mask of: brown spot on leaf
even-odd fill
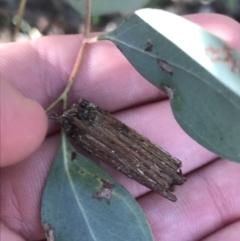
[[[47,241],[55,241],[54,233],[53,230],[49,224],[45,223],[44,223],[43,227],[45,232],[45,234]]]
[[[240,66],[239,64],[233,55],[232,51],[234,51],[231,48],[225,45],[221,48],[211,47],[205,49],[205,51],[208,57],[214,62],[222,62],[227,64],[233,73],[234,72],[240,72]]]
[[[101,179],[102,185],[101,189],[94,195],[93,194],[93,198],[98,199],[100,202],[103,198],[104,199],[108,201],[111,199],[112,195],[112,190],[113,190],[115,186],[112,184],[103,179]]]
[[[103,182],[103,187],[105,187],[111,190],[113,190],[114,187],[116,187],[112,184],[103,179],[101,179],[102,184]]]
[[[162,83],[161,82],[160,87],[169,98],[171,101],[173,99],[174,95],[173,90],[167,85]]]
[[[147,52],[151,52],[152,50],[153,45],[149,42],[151,41],[148,41],[146,45],[145,50]]]
[[[170,66],[168,62],[162,59],[158,58],[157,60],[162,70],[168,74],[172,76],[173,74],[173,70],[171,66]]]
[[[76,159],[77,153],[73,151],[71,153],[71,159],[69,160],[74,161]]]

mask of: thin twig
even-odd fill
[[[78,53],[73,69],[70,76],[69,75],[68,83],[63,92],[46,110],[46,112],[47,112],[53,108],[61,101],[63,101],[63,109],[64,111],[67,107],[67,99],[70,88],[71,90],[72,85],[74,82],[80,66],[81,65],[84,53],[87,43],[92,43],[97,41],[96,37],[94,38],[88,39],[88,38],[90,27],[91,21],[90,23],[91,11],[91,0],[86,0],[86,12],[84,29],[84,33],[81,46]]]
[[[86,0],[86,9],[85,22],[84,27],[85,25],[84,29],[84,33],[83,33],[85,38],[88,38],[90,30],[91,24],[91,0]]]
[[[18,13],[16,27],[15,25],[14,33],[12,39],[13,42],[16,41],[17,35],[19,31],[21,23],[22,23],[23,16],[24,14],[27,1],[28,0],[21,0]]]
[[[87,42],[83,39],[81,46],[79,50],[78,55],[76,60],[72,71],[70,76],[68,80],[68,83],[63,92],[46,110],[46,112],[47,112],[54,107],[61,101],[63,101],[63,109],[65,110],[67,106],[67,96],[70,89],[75,79],[79,69],[81,63],[83,58],[83,54],[85,49],[86,43]]]

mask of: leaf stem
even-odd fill
[[[79,69],[81,63],[83,58],[83,54],[85,49],[86,43],[85,39],[83,39],[82,42],[82,44],[79,50],[74,66],[70,76],[68,80],[68,83],[63,92],[46,110],[46,112],[47,112],[53,108],[61,101],[63,101],[63,109],[65,110],[67,106],[67,99],[68,93],[72,85],[73,84]]]
[[[47,112],[53,108],[61,101],[63,102],[63,109],[64,111],[67,107],[67,100],[68,94],[75,80],[80,66],[82,62],[83,57],[86,46],[88,43],[92,43],[97,41],[97,39],[96,37],[88,39],[88,37],[90,29],[91,21],[90,22],[91,12],[91,0],[86,0],[86,12],[84,29],[82,43],[77,56],[75,63],[70,76],[69,75],[68,83],[63,92],[46,110],[46,112]]]
[[[86,13],[85,17],[84,32],[84,37],[87,38],[88,38],[91,26],[91,0],[86,0],[86,7],[85,11]]]

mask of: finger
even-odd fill
[[[41,225],[41,218],[40,214],[41,206],[42,192],[47,179],[47,176],[55,155],[59,146],[59,135],[52,135],[46,139],[39,149],[30,157],[26,159],[22,162],[2,169],[0,178],[1,188],[0,196],[1,208],[1,221],[11,230],[20,235],[27,240],[42,240],[44,237],[44,231]],[[7,241],[12,239],[8,239]]]
[[[22,93],[30,98],[37,100],[45,108],[49,106],[52,101],[56,99],[64,89],[74,64],[79,47],[81,43],[81,36],[59,36],[55,37],[50,37],[42,38],[36,41],[27,42],[23,44],[10,44],[1,49],[2,56],[1,66],[2,64],[2,76],[10,81],[19,88]],[[159,98],[159,96],[166,96],[144,79],[126,60],[119,50],[110,42],[106,41],[102,41],[88,46],[85,52],[81,67],[78,73],[77,78],[73,87],[69,94],[70,102],[76,102],[81,98],[85,98],[109,110],[114,111],[130,105],[140,104],[147,100],[154,100]],[[15,81],[15,76],[22,76],[22,82],[20,83]],[[13,63],[15,68],[10,70]],[[70,45],[72,48],[65,48]]]
[[[240,219],[240,211],[239,207],[240,197],[240,191],[239,187],[240,183],[239,175],[240,169],[240,165],[236,163],[223,160],[218,160],[207,165],[188,175],[187,177],[187,181],[181,188],[177,188],[176,193],[178,197],[177,203],[172,203],[166,200],[154,193],[145,196],[139,199],[140,204],[146,214],[152,228],[156,240],[175,240],[177,234],[177,240],[199,240],[216,231],[222,228],[227,224]]]
[[[50,103],[58,97],[65,87],[76,57],[81,41],[81,37],[77,36],[58,36],[56,37],[48,37],[25,43],[4,45],[1,50],[2,61],[1,62],[2,76],[14,83],[25,95],[36,100],[46,108]],[[107,41],[102,41],[88,46],[84,56],[83,63],[79,72],[75,83],[70,93],[71,101],[76,101],[80,98],[85,98],[110,111],[114,111],[134,105],[152,101],[163,98],[163,94],[143,78],[137,72],[126,60],[117,48],[111,43]],[[207,20],[215,27],[210,29],[213,33],[221,31],[227,34],[221,36],[227,41],[234,45],[239,45],[239,36],[240,26],[232,20],[225,24],[227,18],[216,15],[199,15],[190,16],[191,20],[210,28],[210,24],[206,25]],[[23,81],[20,83],[15,80],[15,75],[22,76]],[[227,38],[231,28],[231,41]],[[203,21],[199,20],[202,16],[205,20]],[[10,68],[14,63],[14,69]]]
[[[1,132],[0,139],[1,161],[0,165],[3,167],[17,162],[23,160],[30,155],[39,147],[43,140],[46,134],[47,126],[47,122],[46,115],[42,107],[35,101],[26,98],[21,94],[11,85],[5,80],[1,79],[1,86],[0,91],[1,99],[0,114]]]
[[[210,235],[206,238],[202,239],[202,241],[217,241],[215,240],[222,241],[227,241],[225,240],[231,241],[235,241],[239,239],[240,235],[240,220],[239,220],[235,222],[231,224],[230,224],[223,228]]]

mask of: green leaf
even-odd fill
[[[115,13],[127,13],[132,12],[142,7],[147,4],[150,0],[140,0],[134,1],[124,0],[118,1],[120,0],[92,0],[92,7],[91,14],[94,15],[112,14]],[[74,9],[82,15],[84,16],[85,14],[85,6],[86,0],[66,0]]]
[[[137,240],[148,241],[153,240],[149,226],[141,209],[135,199],[119,184],[115,181],[99,166],[79,153],[77,154],[63,133],[62,138],[62,143],[52,167],[43,194],[41,215],[42,219],[42,224],[49,240],[60,241],[77,241],[81,240],[88,241],[98,241],[96,240],[113,241]]]
[[[171,104],[174,116],[182,128],[194,139],[205,147],[221,156],[231,160],[240,161],[240,150],[239,146],[240,140],[240,54],[236,51],[232,49],[224,42],[197,25],[181,17],[161,10],[147,9],[143,9],[136,12],[125,20],[119,27],[112,32],[99,36],[98,40],[111,40],[122,52],[136,69],[140,73],[153,84],[167,93],[171,100]]]

